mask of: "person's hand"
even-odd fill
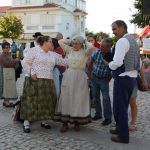
[[[37,80],[37,78],[36,74],[35,74],[31,76],[32,81],[33,80]]]
[[[110,64],[104,59],[103,58],[103,63],[106,65]]]
[[[142,81],[142,84],[143,90],[147,90],[148,89],[148,85],[146,81]]]
[[[89,79],[92,80],[92,73],[87,73]]]
[[[109,76],[107,79],[108,82],[110,82],[112,78],[112,76]]]

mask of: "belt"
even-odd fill
[[[100,79],[105,79],[109,77],[99,77],[94,74],[93,73],[93,77]]]

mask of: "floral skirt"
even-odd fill
[[[55,111],[55,110],[57,99],[56,93],[54,85],[54,81],[50,79],[39,79],[35,81],[30,78],[31,77],[26,77],[25,79],[23,91],[23,94],[20,99],[21,101],[21,107],[20,114],[20,118],[24,120],[34,121],[41,120],[46,120],[50,119],[51,116],[52,118]]]

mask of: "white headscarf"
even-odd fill
[[[83,44],[85,40],[82,36],[78,35],[75,36],[71,39],[79,41],[82,45]]]

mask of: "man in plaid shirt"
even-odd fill
[[[111,52],[112,40],[108,38],[102,40],[100,49],[99,49],[92,54],[91,59],[88,65],[89,66],[90,78],[92,79],[92,83],[93,95],[96,105],[95,111],[96,109],[95,117],[92,119],[95,120],[102,119],[102,112],[101,103],[100,92],[102,93],[103,99],[103,107],[104,113],[103,111],[104,116],[104,120],[102,123],[102,125],[107,125],[111,123],[112,122],[111,117],[112,119],[112,112],[110,99],[109,92],[109,82],[111,78],[111,71],[108,66],[108,64],[111,60],[112,61],[113,56]]]

